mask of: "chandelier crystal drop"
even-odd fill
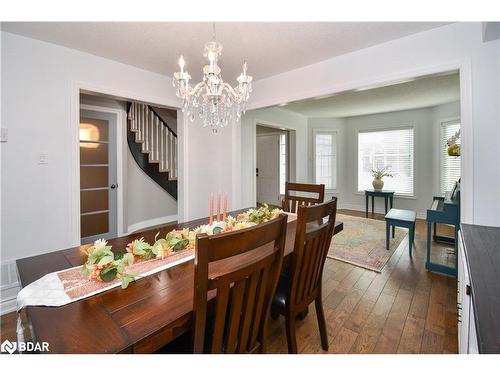
[[[183,56],[180,56],[179,61],[180,71],[174,73],[172,82],[176,90],[176,95],[183,100],[182,110],[193,122],[197,114],[203,122],[203,127],[209,127],[213,133],[217,133],[218,129],[226,126],[234,120],[239,122],[242,112],[244,115],[246,108],[246,104],[252,90],[252,76],[247,75],[247,65],[245,61],[243,64],[242,72],[237,79],[238,84],[234,87],[223,81],[221,74],[221,70],[217,63],[222,51],[222,45],[215,40],[215,27],[214,29],[214,39],[206,44],[204,50],[204,55],[208,60],[210,64],[204,66],[203,71],[203,80],[194,86],[189,85],[191,77],[185,68],[185,62]]]

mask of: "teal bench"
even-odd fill
[[[389,250],[390,244],[390,229],[392,226],[392,238],[396,237],[395,236],[395,227],[403,227],[409,229],[409,252],[410,258],[412,255],[412,246],[414,242],[415,229],[416,213],[415,211],[400,209],[396,209],[392,208],[385,216],[386,226],[386,249]]]

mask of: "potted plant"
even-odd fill
[[[394,175],[393,173],[389,171],[388,167],[385,167],[381,169],[372,169],[372,174],[374,178],[372,184],[375,191],[381,191],[384,185],[384,181],[381,179],[384,177],[391,177],[391,179]]]
[[[455,157],[459,157],[461,152],[460,144],[456,142],[458,142],[460,138],[460,131],[459,129],[456,133],[447,140],[447,152],[449,156]]]

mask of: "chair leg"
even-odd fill
[[[270,315],[273,320],[277,320],[278,319],[280,314],[279,315],[279,310],[273,306],[271,307],[271,311]]]
[[[288,350],[289,354],[297,354],[298,352],[297,348],[296,335],[296,327],[295,316],[291,316],[287,315],[286,318],[286,334],[287,338]]]
[[[317,297],[315,300],[315,304],[318,323],[320,334],[322,347],[324,351],[328,351],[328,338],[327,333],[326,324],[323,307],[322,304],[321,297]]]

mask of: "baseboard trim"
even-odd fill
[[[12,283],[0,286],[1,295],[0,302],[0,316],[11,312],[16,311],[17,305],[17,295],[20,290],[19,284],[17,281]],[[12,266],[11,262],[8,266]]]
[[[346,209],[363,212],[363,213],[366,212],[366,207],[362,205],[348,204],[339,204],[338,209]],[[420,219],[426,219],[426,212],[417,212],[417,218]],[[375,208],[374,212],[378,214],[385,214],[385,211],[379,208]],[[370,208],[369,213],[371,213],[371,209]]]
[[[15,295],[14,296],[9,298],[3,299],[0,302],[0,315],[3,315],[16,311],[17,305],[17,293],[19,292],[20,288],[16,287]]]
[[[128,226],[128,231],[125,235],[133,234],[133,233],[149,227],[155,226],[168,223],[170,222],[177,221],[177,215],[168,215],[170,216],[166,216],[147,220],[136,223],[133,224]]]

